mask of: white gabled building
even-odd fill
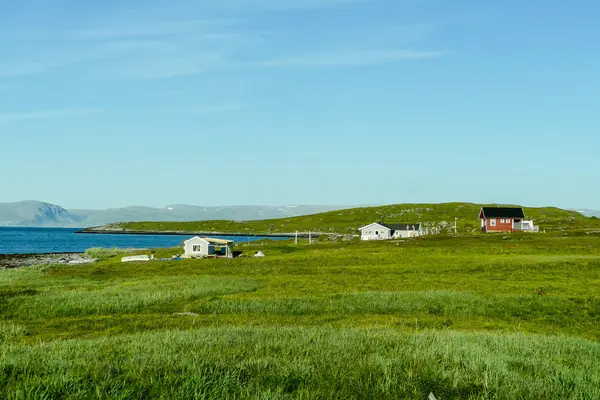
[[[384,240],[400,238],[406,238],[422,236],[423,232],[422,226],[420,223],[410,224],[393,224],[373,223],[358,229],[361,231],[361,240]]]

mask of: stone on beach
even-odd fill
[[[0,255],[0,269],[24,267],[38,265],[63,264],[74,265],[81,265],[95,262],[95,259],[86,257],[81,253],[56,253],[52,254],[17,254],[13,255],[9,254],[5,255]]]

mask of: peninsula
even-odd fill
[[[386,221],[390,223],[408,221],[422,223],[424,227],[444,232],[453,231],[455,225],[462,232],[479,232],[478,214],[481,207],[498,205],[467,203],[430,203],[428,204],[403,204],[345,209],[309,215],[286,218],[241,221],[223,220],[183,222],[131,222],[115,223],[83,229],[80,233],[109,234],[128,234],[215,235],[240,236],[294,237],[297,231],[300,237],[306,237],[309,233],[313,236],[334,235],[358,235],[358,227],[374,222]],[[564,210],[554,207],[545,207],[539,208],[523,207],[528,216],[546,229],[567,229],[594,225],[595,220],[575,211]]]

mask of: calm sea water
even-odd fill
[[[73,252],[82,252],[89,248],[97,247],[112,248],[146,248],[177,247],[182,241],[192,237],[189,235],[164,235],[90,234],[75,234],[78,229],[66,228],[24,228],[0,227],[0,254],[31,254]],[[235,237],[219,236],[219,238],[229,239],[239,242],[243,242],[263,239],[263,237]]]

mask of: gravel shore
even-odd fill
[[[85,257],[83,253],[54,253],[52,254],[14,254],[16,255],[8,254],[0,254],[0,269],[16,268],[36,265],[59,264],[69,264],[74,265],[91,263],[96,260]]]

